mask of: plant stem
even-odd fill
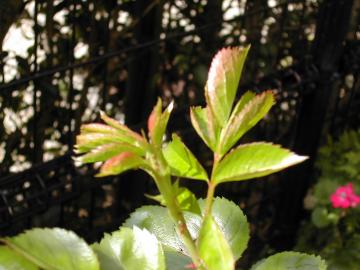
[[[208,190],[206,200],[204,216],[205,217],[211,213],[211,212],[213,201],[216,185],[216,184],[213,178],[214,171],[220,159],[220,157],[216,154],[218,153],[214,153],[214,160],[213,165],[210,182],[208,184]]]
[[[179,207],[177,199],[175,194],[174,194],[171,181],[170,170],[166,162],[161,150],[156,148],[154,148],[156,155],[156,162],[158,166],[158,171],[153,171],[155,178],[157,186],[165,201],[166,205],[171,217],[176,225],[177,226],[177,230],[191,258],[197,269],[202,270],[206,270],[203,266],[196,247],[194,240],[193,240],[186,224],[186,222],[180,207]]]
[[[214,182],[210,181],[208,185],[208,190],[206,200],[204,216],[205,217],[211,213],[211,212],[213,201],[215,190],[216,184],[215,186]]]
[[[177,226],[178,232],[182,240],[186,247],[189,254],[197,268],[203,270],[202,263],[197,251],[195,243],[191,236],[185,221],[185,219],[179,206],[175,195],[173,192],[171,185],[170,176],[166,175],[162,176],[158,175],[157,184],[158,188],[164,199],[170,215]]]

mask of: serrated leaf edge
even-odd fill
[[[281,255],[305,255],[309,257],[315,258],[315,259],[319,260],[320,263],[319,268],[318,270],[325,270],[327,269],[327,265],[325,261],[319,256],[313,255],[315,254],[310,254],[298,252],[292,251],[286,251],[278,253],[277,253],[266,258],[258,262],[254,265],[252,266],[250,270],[256,270],[257,268],[257,267],[261,266],[261,264],[266,262],[266,260],[274,256]]]
[[[179,157],[185,162],[183,163],[187,163],[187,160],[193,159],[195,162],[195,168],[189,165],[189,169],[193,169],[197,170],[201,174],[201,178],[199,177],[184,176],[176,175],[177,176],[191,179],[208,181],[209,178],[207,173],[206,171],[198,160],[195,156],[182,140],[177,134],[173,133],[172,136],[172,141],[165,147],[169,147],[169,144],[174,142],[175,140],[179,141],[183,148],[186,154],[186,158],[183,158],[182,155],[179,155]]]
[[[250,48],[250,46],[247,46],[243,48],[237,47],[229,47],[221,49],[213,58],[211,63],[205,88],[205,95],[207,102],[217,121],[222,128],[229,117],[231,112],[241,76],[245,61]],[[223,87],[226,87],[227,81],[225,74],[226,70],[232,73],[232,77],[238,77],[232,92],[227,89],[225,94],[227,99],[229,98],[229,94],[231,94],[230,99],[230,103],[225,105],[229,105],[228,112],[223,112],[229,115],[224,115],[225,119],[220,119],[218,114],[213,106],[214,101],[217,97],[216,93],[217,89],[216,88],[219,77],[223,80]],[[238,64],[242,64],[239,71],[236,67],[236,63],[234,58],[242,58]],[[231,68],[227,68],[224,64],[225,62],[229,63],[233,66]],[[220,77],[219,72],[223,72],[222,73]],[[214,93],[213,95],[210,93]]]
[[[228,153],[224,156],[220,163],[216,168],[214,172],[214,177],[216,180],[216,184],[223,183],[221,182],[233,181],[234,177],[235,176],[223,178],[221,180],[217,179],[216,178],[216,174],[222,162],[226,163],[226,161],[225,160],[229,158],[229,156],[239,149],[244,148],[248,146],[255,145],[269,145],[274,146],[283,150],[291,154],[291,157],[286,159],[287,161],[288,162],[283,161],[276,166],[272,166],[270,169],[262,170],[258,170],[251,173],[255,173],[253,174],[263,171],[265,172],[269,170],[273,171],[273,173],[275,173],[290,166],[298,164],[309,158],[306,156],[297,155],[297,154],[293,152],[288,149],[284,148],[280,145],[266,142],[255,142],[253,143],[243,144],[233,149]],[[284,167],[281,165],[286,164],[289,164]],[[274,172],[273,170],[274,167]]]
[[[222,142],[219,146],[220,150],[218,151],[222,155],[226,153],[243,135],[253,127],[268,113],[271,108],[275,103],[275,100],[271,90],[269,90],[255,96],[250,100],[246,103],[242,110],[237,113],[233,113],[230,117],[226,126],[222,130],[220,136],[220,141]],[[237,134],[237,130],[239,130],[242,125],[241,119],[243,119],[256,103],[263,98],[266,99],[270,92],[271,100],[268,106],[262,106],[260,111],[265,115],[254,122],[252,120],[247,123],[246,128],[242,133]],[[227,142],[228,144],[230,139],[233,141],[230,146],[226,146]]]
[[[100,265],[97,256],[90,246],[87,244],[85,240],[78,236],[75,232],[63,229],[64,228],[53,227],[55,228],[35,228],[27,230],[13,237],[9,237],[3,238],[0,239],[0,242],[2,242],[5,244],[15,252],[28,260],[37,266],[44,269],[48,269],[63,270],[60,268],[53,268],[53,267],[40,259],[39,258],[28,253],[21,248],[14,244],[10,241],[8,239],[20,237],[24,236],[28,233],[36,230],[45,232],[62,231],[70,235],[74,236],[81,242],[88,246],[90,251],[93,253],[95,260],[96,258],[97,269],[100,269]]]

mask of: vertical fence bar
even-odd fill
[[[303,40],[302,39],[304,36],[304,32],[305,16],[307,14],[308,8],[306,0],[304,0],[300,3],[302,3],[302,9],[299,22],[298,34],[299,40]]]
[[[349,124],[351,110],[353,106],[353,103],[357,97],[360,98],[360,55],[357,51],[356,53],[356,48],[352,48],[350,49],[354,50],[355,57],[356,58],[351,61],[353,63],[352,67],[354,71],[353,72],[352,74],[354,79],[353,80],[353,84],[350,90],[348,102],[345,109],[343,117],[345,120],[344,126],[347,128],[350,128]],[[352,38],[354,42],[359,41],[359,38],[357,37],[357,33],[360,33],[360,5],[358,2],[357,15],[356,13],[355,25],[357,25],[352,34]],[[356,9],[356,4],[355,7]]]
[[[356,87],[359,83],[359,70],[356,70],[358,71],[353,74],[354,78],[353,86],[351,87],[349,97],[343,117],[345,119],[344,124],[345,127],[349,127],[349,118],[350,114],[353,104],[354,100],[356,96],[356,92],[359,92],[360,94],[359,88],[357,91]],[[332,127],[333,129],[335,128],[333,127]],[[335,118],[334,116],[333,118]]]
[[[108,91],[108,59],[104,59],[104,63],[103,78],[103,85],[102,98],[101,109],[104,111],[106,111],[106,107]],[[106,33],[106,37],[104,47],[104,54],[107,54],[109,49],[110,35],[110,29],[109,31],[111,16],[111,12],[109,12],[108,15],[106,22],[107,28]]]
[[[36,82],[34,79],[33,84],[33,109],[34,113],[33,120],[33,151],[33,155],[32,159],[33,163],[37,163],[38,161],[37,153],[39,145],[38,146],[37,137],[37,123],[38,119],[37,110],[38,105],[37,98],[37,89]],[[38,34],[39,29],[38,22],[38,4],[39,6],[38,0],[35,0],[34,11],[34,20],[33,18],[34,24],[33,30],[34,32],[34,52],[33,71],[33,75],[35,75],[38,69],[37,59],[38,57]]]
[[[0,82],[5,83],[5,78],[4,67],[5,63],[4,58],[5,58],[3,54],[1,48],[0,51],[0,69],[2,81]]]
[[[67,103],[68,107],[67,116],[68,130],[67,137],[68,151],[71,151],[73,144],[73,136],[72,121],[73,115],[72,111],[74,96],[74,88],[73,84],[74,70],[73,66],[74,60],[74,54],[76,27],[75,23],[76,19],[76,1],[72,0],[69,9],[70,9],[71,31],[70,43],[69,50],[69,66],[70,66],[68,74],[69,74],[69,91],[67,97]],[[65,203],[66,202],[62,201],[60,206],[59,225],[60,227],[64,223],[65,207]]]
[[[67,133],[68,141],[68,151],[71,151],[74,142],[73,141],[73,131],[72,126],[73,116],[72,109],[73,111],[74,89],[73,79],[74,75],[74,70],[73,66],[74,60],[74,52],[76,33],[76,2],[77,1],[73,0],[71,2],[70,19],[71,17],[71,34],[69,50],[69,63],[70,67],[69,72],[69,90],[67,98],[68,108],[68,116],[67,114],[68,120],[68,135]]]
[[[289,3],[287,3],[281,6],[282,10],[280,21],[280,24],[279,31],[277,39],[279,43],[278,49],[276,53],[276,56],[274,66],[276,67],[277,63],[278,65],[281,58],[282,57],[283,57],[284,44],[283,39],[283,33],[285,26],[286,21],[288,14],[288,7]]]

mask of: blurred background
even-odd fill
[[[99,109],[136,130],[145,128],[146,119],[159,95],[167,105],[173,99],[176,105],[169,126],[169,133],[177,132],[208,169],[211,165],[211,153],[194,132],[189,121],[189,105],[204,105],[203,89],[212,57],[222,47],[252,45],[240,84],[239,97],[246,89],[258,92],[271,89],[276,93],[277,103],[266,118],[241,141],[262,140],[278,143],[310,158],[306,163],[263,180],[225,184],[219,188],[218,195],[229,198],[242,207],[251,224],[252,239],[241,266],[245,267],[254,261],[275,251],[295,248],[297,241],[297,233],[310,214],[304,207],[304,197],[317,181],[320,172],[314,166],[319,147],[327,142],[328,135],[336,140],[346,130],[357,130],[360,126],[360,84],[359,80],[360,52],[360,2],[351,0],[196,0],[192,1],[130,0],[0,0],[0,231],[0,235],[12,235],[34,226],[59,226],[74,230],[88,241],[98,240],[105,231],[116,230],[134,209],[145,203],[153,203],[144,197],[144,193],[155,193],[154,183],[142,172],[131,172],[118,177],[94,179],[95,166],[75,167],[71,158],[74,140],[82,123],[99,120]],[[183,184],[191,187],[198,195],[203,196],[206,189],[204,185],[183,180]],[[360,226],[358,219],[354,226]]]

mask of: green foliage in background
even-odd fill
[[[327,144],[320,148],[316,166],[320,173],[317,183],[309,192],[305,200],[305,207],[311,211],[311,220],[304,223],[299,235],[297,248],[302,251],[316,253],[325,258],[329,264],[329,269],[344,270],[359,270],[360,262],[360,206],[350,207],[345,209],[333,207],[330,200],[330,196],[334,193],[339,186],[343,186],[351,182],[357,195],[360,194],[360,130],[350,130],[345,132],[336,140],[329,138]]]

